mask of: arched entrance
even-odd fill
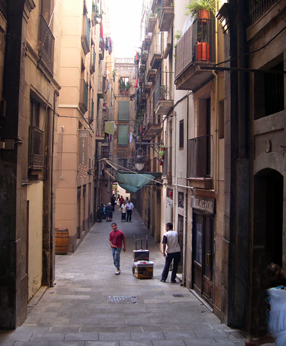
[[[267,266],[272,262],[282,266],[283,230],[283,176],[278,172],[272,169],[263,169],[254,176],[254,203],[253,226],[253,245],[252,268],[252,297],[251,330],[254,334],[266,328],[265,321],[265,307],[263,303],[265,296],[265,291],[268,287],[266,271]]]

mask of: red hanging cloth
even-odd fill
[[[134,86],[134,88],[137,88],[138,86],[138,76],[137,76]]]
[[[101,17],[100,28],[100,35],[103,39],[103,26],[102,19]]]

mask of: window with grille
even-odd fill
[[[121,121],[129,121],[129,101],[119,101],[118,104],[118,120]]]
[[[257,119],[279,112],[284,110],[284,85],[283,64],[283,61],[269,69],[269,71],[278,71],[282,73],[270,73],[264,72],[254,74],[254,109],[255,111],[254,118]]]
[[[118,125],[118,145],[128,145],[128,140],[129,126],[127,125]]]
[[[179,127],[179,149],[183,149],[184,147],[184,120],[182,120],[181,122],[180,120]]]

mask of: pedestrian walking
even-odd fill
[[[165,259],[165,264],[161,277],[161,282],[166,282],[166,281],[171,263],[173,260],[173,267],[172,271],[171,280],[172,283],[176,283],[176,276],[181,253],[179,242],[179,237],[177,233],[178,232],[173,231],[173,227],[172,223],[167,223],[165,227],[166,229],[166,233],[164,234],[162,243],[163,245],[163,254],[166,258]]]
[[[120,206],[123,204],[124,200],[123,196],[122,196],[119,198],[119,202]]]
[[[124,245],[123,250],[125,253],[126,249],[126,244],[125,237],[123,232],[117,229],[117,225],[116,223],[112,223],[111,225],[112,229],[109,236],[109,242],[111,246],[112,250],[112,254],[116,270],[115,274],[118,275],[121,273],[120,266],[120,255],[122,247],[122,240]]]
[[[114,212],[115,208],[116,199],[114,195],[114,193],[111,198],[112,212]]]
[[[113,216],[113,209],[111,203],[109,202],[106,208],[106,213],[107,221],[111,221]]]
[[[121,222],[126,221],[126,213],[127,209],[126,208],[126,204],[124,200],[122,204],[121,205],[121,209],[120,207],[121,211]]]
[[[126,204],[127,216],[127,223],[128,221],[131,222],[132,218],[132,212],[134,208],[134,207],[133,203],[129,200]]]

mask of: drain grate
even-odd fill
[[[109,296],[108,299],[108,303],[117,303],[128,304],[132,304],[137,303],[137,300],[135,296]]]
[[[184,297],[184,295],[182,294],[173,294],[173,297]]]

